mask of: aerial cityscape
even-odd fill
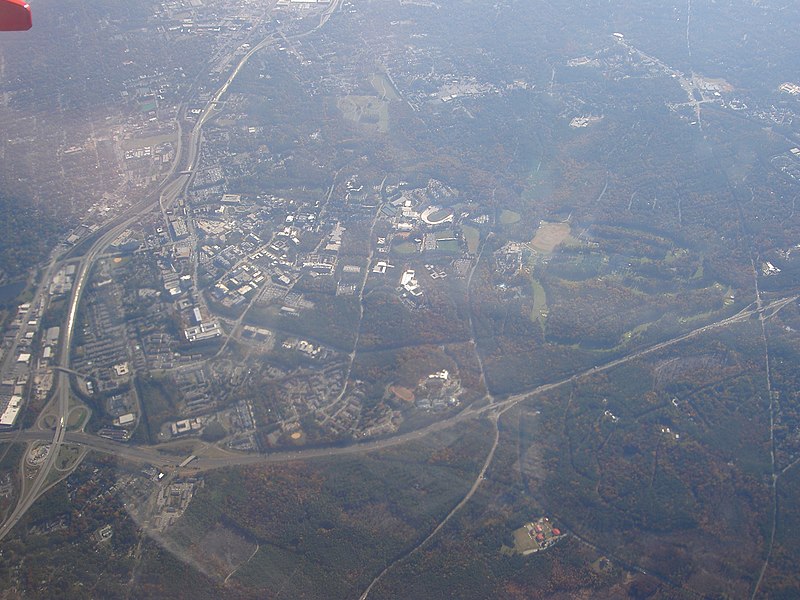
[[[1,598],[798,598],[800,594],[800,216],[794,212],[800,189],[800,15],[791,2],[582,2],[406,0],[183,0],[86,3],[37,1],[30,30],[0,32],[0,576]]]

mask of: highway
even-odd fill
[[[112,228],[109,233],[101,236],[99,240],[79,263],[70,299],[67,315],[62,327],[57,364],[60,368],[56,375],[54,396],[50,404],[56,407],[56,425],[51,441],[51,448],[45,460],[38,470],[32,482],[21,490],[21,496],[15,508],[0,528],[0,539],[4,538],[35,501],[46,484],[51,469],[59,453],[60,446],[64,441],[69,410],[70,387],[68,374],[62,370],[69,369],[72,340],[79,303],[86,285],[94,256],[106,248],[103,241],[113,234],[109,241],[113,240],[122,229]],[[46,407],[43,414],[49,411]],[[129,221],[125,220],[126,227]]]
[[[0,373],[4,379],[11,373],[17,358],[16,350],[24,334],[25,328],[21,327],[18,331],[15,337],[3,358],[0,364]],[[30,303],[32,307],[37,307],[44,295],[52,279],[57,261],[54,257],[48,264],[44,274],[38,286]]]
[[[84,240],[79,246],[85,252],[79,256],[77,247],[67,252],[59,259],[54,258],[50,263],[36,293],[36,301],[43,297],[53,273],[67,261],[77,261],[77,270],[66,317],[62,326],[53,399],[44,412],[56,413],[56,425],[53,431],[31,430],[0,433],[0,441],[17,441],[21,442],[48,441],[52,444],[50,452],[31,482],[21,490],[20,499],[9,517],[0,527],[0,539],[4,538],[44,490],[62,443],[72,443],[125,460],[150,464],[164,468],[176,468],[185,459],[158,446],[137,446],[116,442],[81,432],[67,431],[70,396],[69,390],[70,354],[78,310],[95,261],[126,228],[138,221],[142,212],[169,207],[185,192],[199,161],[203,126],[214,114],[219,103],[247,62],[256,52],[283,39],[296,39],[309,35],[323,26],[339,6],[341,0],[335,0],[321,15],[319,24],[309,31],[286,38],[274,33],[261,40],[241,58],[225,81],[207,103],[184,143],[179,143],[171,169],[154,194],[135,204]],[[752,304],[735,315],[698,328],[676,337],[553,382],[477,407],[469,407],[450,417],[417,430],[381,439],[342,446],[255,454],[232,454],[228,456],[207,456],[198,451],[198,458],[185,468],[188,473],[232,466],[266,464],[372,452],[408,443],[476,418],[490,417],[496,421],[499,415],[521,402],[591,375],[608,370],[700,335],[747,319],[756,314],[762,315],[773,314],[798,298],[793,296],[760,305]]]
[[[470,499],[479,487],[490,465],[499,442],[498,420],[501,415],[521,402],[595,374],[606,371],[718,329],[745,321],[758,314],[762,320],[773,316],[784,307],[798,300],[796,295],[768,302],[753,303],[733,315],[705,325],[680,335],[564,378],[483,406],[468,407],[456,415],[417,430],[387,438],[340,447],[316,448],[294,451],[282,451],[260,454],[247,454],[218,457],[203,456],[201,451],[197,453],[197,459],[183,468],[188,472],[198,472],[227,467],[278,463],[338,456],[354,455],[381,450],[409,443],[475,418],[488,417],[494,426],[494,442],[474,483],[466,495],[425,539],[400,560],[404,559],[427,543]],[[63,420],[57,425],[55,439],[81,445],[90,449],[126,460],[154,465],[166,469],[178,469],[185,456],[167,453],[156,446],[144,447],[124,444],[104,439],[82,432],[66,432]],[[30,442],[49,439],[49,432],[28,430],[0,433],[0,441]],[[19,519],[36,498],[32,488],[0,530],[0,537],[4,536]],[[364,600],[374,586],[395,563],[391,563],[373,580],[360,598]],[[37,493],[46,478],[44,466],[37,481]],[[47,460],[51,464],[56,452],[52,449]],[[67,373],[60,373],[66,379]]]
[[[141,214],[158,208],[163,214],[186,189],[197,167],[202,141],[202,129],[241,70],[255,53],[281,39],[278,33],[272,33],[262,40],[243,56],[224,83],[206,104],[190,133],[188,143],[183,143],[182,127],[179,122],[179,137],[175,159],[155,193],[134,204],[58,258],[54,257],[49,264],[36,292],[35,301],[41,300],[56,270],[69,261],[79,261],[65,319],[62,328],[53,398],[42,414],[55,411],[57,419],[54,432],[12,432],[10,438],[3,434],[3,439],[51,441],[51,450],[31,483],[26,486],[24,476],[19,500],[9,517],[0,527],[0,541],[4,538],[30,507],[45,487],[50,472],[59,452],[60,445],[65,442],[78,443],[102,452],[107,452],[124,458],[166,466],[174,466],[177,462],[165,453],[120,444],[110,447],[100,438],[78,433],[68,433],[66,427],[69,410],[69,389],[70,355],[78,309],[95,261],[122,232],[140,219]],[[342,1],[334,0],[321,14],[319,23],[311,29],[288,39],[303,37],[321,29]],[[3,367],[8,366],[15,344],[3,361]]]
[[[493,412],[491,416],[494,432],[494,439],[483,465],[469,490],[463,497],[446,515],[426,537],[409,551],[390,563],[373,579],[365,590],[360,596],[358,600],[366,600],[374,586],[392,569],[397,565],[407,560],[436,536],[453,517],[469,502],[480,486],[484,479],[487,471],[491,464],[500,441],[499,412]]]
[[[758,313],[768,318],[789,304],[798,300],[798,296],[790,296],[766,303],[760,308],[754,303],[733,315],[705,325],[678,336],[631,353],[625,356],[593,367],[551,383],[541,385],[486,405],[466,408],[457,414],[419,429],[390,437],[342,446],[314,448],[253,454],[233,454],[223,457],[204,456],[202,452],[197,452],[198,458],[185,468],[191,472],[207,471],[225,467],[280,463],[329,457],[354,455],[382,450],[416,441],[473,419],[487,417],[493,419],[522,402],[598,373],[604,372],[712,331],[745,321]],[[67,432],[62,438],[68,443],[78,444],[102,453],[116,456],[121,459],[166,468],[176,468],[185,457],[166,451],[163,446],[135,446],[101,438],[82,432]],[[33,430],[0,432],[0,441],[12,441],[27,442],[39,440],[45,441],[51,438],[51,432]]]

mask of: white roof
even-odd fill
[[[22,398],[18,396],[12,396],[11,400],[6,408],[0,416],[0,426],[13,426],[16,419],[21,408],[22,402]]]
[[[415,270],[408,270],[403,273],[401,280],[401,285],[405,286],[414,280],[415,276]]]
[[[118,421],[120,425],[126,425],[135,422],[136,417],[135,414],[131,413],[126,413],[128,414],[123,415],[118,418]]]

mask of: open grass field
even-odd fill
[[[540,252],[551,253],[558,245],[567,240],[570,234],[571,228],[569,223],[552,223],[543,221],[537,230],[532,242],[533,248]]]
[[[503,209],[499,216],[499,223],[502,225],[511,225],[516,223],[520,221],[521,217],[519,213],[509,210]]]
[[[406,255],[413,254],[417,252],[417,245],[412,242],[404,242],[394,245],[393,250],[399,254]]]
[[[465,225],[462,227],[462,231],[467,244],[468,250],[472,254],[478,253],[477,252],[480,240],[480,233],[478,229],[470,226]]]
[[[121,143],[123,150],[132,150],[149,146],[152,147],[168,142],[176,143],[177,139],[177,135],[174,132],[160,135],[141,138],[135,138],[123,140]]]
[[[389,128],[388,102],[372,96],[360,96],[352,95],[341,98],[336,105],[342,112],[345,118],[358,124],[378,131],[385,134]]]
[[[59,453],[56,459],[56,468],[61,471],[65,471],[74,467],[81,455],[81,447],[76,445],[62,445],[59,449]]]
[[[543,324],[546,319],[546,315],[548,310],[546,291],[537,279],[532,279],[533,301],[533,306],[531,312],[531,320],[538,321]]]
[[[67,421],[67,427],[71,430],[80,430],[85,423],[89,415],[89,410],[85,407],[79,407],[71,409]]]

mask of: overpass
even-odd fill
[[[42,296],[50,279],[57,268],[69,261],[77,261],[77,270],[62,330],[56,367],[57,371],[53,397],[48,406],[56,406],[56,426],[51,439],[52,449],[27,489],[23,486],[17,505],[0,528],[0,541],[4,538],[43,491],[51,469],[59,453],[58,448],[63,443],[73,441],[76,434],[67,432],[66,426],[69,410],[70,387],[67,378],[68,374],[82,375],[70,369],[70,354],[78,308],[89,279],[94,262],[117,237],[132,224],[138,222],[141,214],[158,208],[163,212],[186,190],[199,161],[203,126],[214,113],[216,106],[243,67],[257,51],[277,42],[279,38],[273,33],[263,39],[237,63],[230,75],[208,102],[190,133],[188,144],[184,144],[181,119],[178,119],[179,134],[175,158],[168,172],[154,193],[135,203],[59,257],[54,256],[47,268],[46,275],[37,291],[37,298]],[[171,460],[159,454],[142,456],[140,448],[123,446],[109,452],[133,460],[158,457],[156,464],[171,465]],[[303,37],[321,28],[340,4],[342,0],[334,0],[322,14],[319,23],[310,30],[292,37]],[[109,448],[90,435],[94,449],[102,451]],[[73,442],[88,445],[88,439]],[[29,432],[18,432],[16,436],[24,436]]]
[[[540,385],[534,388],[482,406],[470,406],[447,418],[416,430],[384,438],[340,446],[323,447],[247,454],[231,453],[227,456],[208,456],[196,450],[197,459],[185,468],[193,472],[213,470],[224,467],[282,463],[326,457],[354,455],[378,451],[412,442],[477,418],[486,417],[493,418],[522,402],[595,374],[604,372],[712,331],[746,320],[757,314],[772,316],[789,304],[798,300],[799,296],[795,295],[771,301],[760,307],[753,303],[735,314],[692,330],[683,334],[630,353],[624,356],[576,373],[553,382]],[[130,445],[98,437],[82,431],[64,433],[64,442],[78,444],[92,450],[134,462],[144,463],[163,468],[178,468],[185,458],[185,452],[174,454],[169,451],[169,444],[146,446]],[[0,432],[0,441],[15,442],[48,441],[51,437],[51,432],[32,430]]]

